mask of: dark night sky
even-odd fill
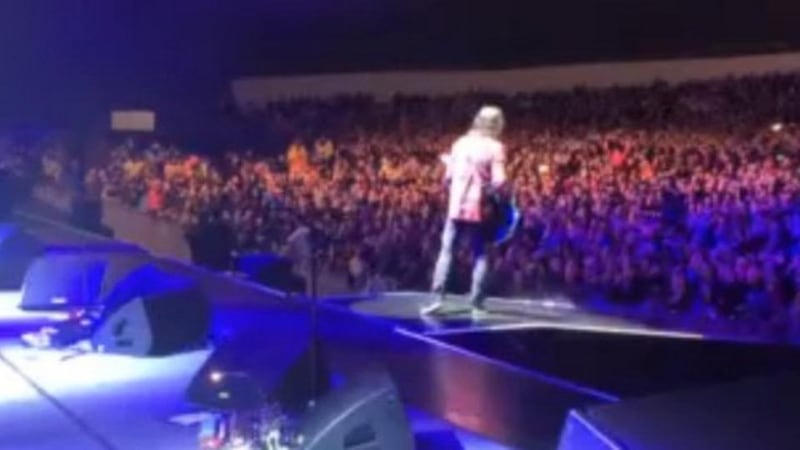
[[[255,0],[5,0],[0,3],[0,52],[3,62],[0,72],[0,119],[38,118],[55,121],[67,115],[99,110],[110,105],[149,105],[172,102],[207,102],[221,94],[228,80],[238,75],[403,68],[479,68],[562,62],[673,56],[795,47],[800,31],[794,24],[800,16],[800,2],[785,0],[560,0],[546,3],[530,0],[494,0],[480,3],[466,0],[303,0],[281,1]]]

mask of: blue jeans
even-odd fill
[[[433,275],[432,289],[435,293],[443,295],[446,290],[446,286],[451,267],[455,243],[460,236],[469,235],[472,244],[473,254],[473,268],[471,284],[470,299],[473,305],[481,305],[485,299],[486,282],[488,273],[488,262],[487,249],[489,241],[485,228],[481,223],[460,221],[448,219],[443,229],[441,247]]]

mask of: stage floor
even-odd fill
[[[357,314],[384,319],[396,324],[400,328],[430,336],[440,336],[465,333],[484,333],[539,329],[561,330],[646,336],[653,336],[701,339],[702,334],[658,328],[637,321],[585,311],[566,297],[552,297],[535,299],[490,297],[486,303],[488,314],[479,320],[472,320],[467,297],[463,295],[451,295],[446,298],[442,313],[424,317],[419,314],[420,308],[432,299],[431,294],[425,292],[399,291],[379,294],[371,298],[341,298],[328,300],[348,307]]]
[[[170,417],[188,411],[183,402],[183,394],[187,381],[207,357],[208,352],[195,352],[163,359],[138,359],[113,355],[91,354],[70,357],[69,353],[57,351],[38,351],[21,347],[14,341],[5,340],[0,346],[0,385],[12,384],[21,388],[5,394],[0,402],[0,448],[12,450],[101,449],[132,449],[176,450],[197,448],[197,430],[169,423]]]

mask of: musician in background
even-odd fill
[[[311,279],[311,267],[313,255],[311,239],[312,239],[310,228],[304,225],[298,225],[292,233],[287,239],[283,252],[284,256],[290,260],[292,264],[292,274],[297,278],[296,282],[302,285],[302,289],[297,289],[307,293]]]
[[[460,235],[469,235],[472,244],[474,263],[472,275],[470,297],[473,318],[477,319],[485,315],[485,294],[489,264],[487,252],[491,238],[485,226],[487,218],[483,207],[489,195],[504,188],[507,180],[505,165],[505,148],[499,139],[505,124],[503,112],[496,106],[483,106],[475,117],[470,131],[454,143],[449,154],[443,158],[446,165],[445,183],[449,191],[448,206],[440,251],[433,275],[432,290],[435,297],[432,302],[422,308],[421,315],[431,315],[441,312],[446,292],[446,285],[452,263],[454,244]]]

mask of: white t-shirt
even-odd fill
[[[449,154],[443,160],[446,164],[446,176],[450,181],[450,187],[448,207],[448,218],[476,222],[481,221],[481,203],[484,189],[486,185],[500,186],[506,181],[505,164],[505,148],[497,139],[471,132],[456,141]]]
[[[300,226],[287,238],[286,255],[293,263],[295,273],[302,276],[308,276],[310,273],[310,268],[312,255],[311,244],[310,240],[311,236],[310,229],[304,226]]]

